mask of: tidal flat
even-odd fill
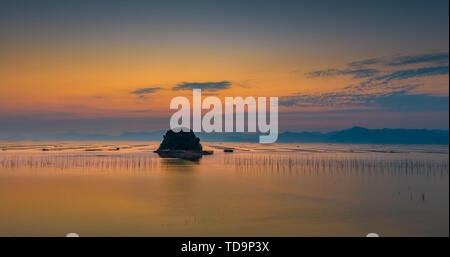
[[[376,233],[382,236],[449,236],[449,158],[448,145],[362,145],[340,144],[300,144],[202,143],[205,149],[214,151],[213,155],[203,156],[198,162],[172,158],[160,158],[154,151],[160,142],[79,142],[0,142],[0,236],[62,236],[74,232],[82,236],[364,236],[369,233]],[[231,154],[223,149],[234,149]]]

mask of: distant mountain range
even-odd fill
[[[282,143],[352,143],[359,144],[363,143],[372,144],[449,144],[449,130],[406,129],[370,129],[359,127],[353,127],[353,128],[325,133],[315,132],[284,132],[279,134],[277,142]],[[69,141],[73,140],[86,141],[161,141],[165,132],[161,130],[150,132],[124,132],[118,136],[114,136],[106,134],[83,134],[74,132],[41,136],[25,137],[19,136],[4,138],[1,140],[14,141],[34,140],[41,141]],[[259,135],[255,133],[195,133],[200,137],[201,141],[208,142],[259,142]]]
[[[338,143],[358,143],[381,144],[449,144],[449,130],[407,129],[368,129],[360,127],[353,127],[353,128],[326,133],[312,132],[304,132],[300,133],[290,132],[286,132],[279,135],[278,142],[293,142]]]

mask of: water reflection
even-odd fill
[[[161,166],[162,168],[169,171],[180,172],[191,172],[195,170],[196,166],[200,165],[200,160],[198,159],[194,161],[176,158],[162,158],[161,160],[160,158]]]
[[[162,158],[181,159],[195,162],[202,158],[202,153],[200,152],[192,152],[180,151],[176,152],[164,151],[158,151],[157,154]]]
[[[272,145],[262,147],[258,145],[213,143],[210,148],[233,147],[236,152],[225,154],[219,151],[195,161],[172,158],[161,158],[152,151],[153,144],[120,143],[105,143],[92,145],[79,143],[67,144],[6,145],[0,154],[0,235],[64,235],[71,231],[82,235],[103,236],[113,235],[140,236],[360,236],[374,231],[382,235],[437,236],[448,236],[449,195],[448,150],[438,146],[397,146],[307,145],[300,152],[295,145]],[[57,147],[71,150],[51,151],[35,150],[44,147]],[[107,150],[97,151],[83,151],[89,147]],[[120,147],[120,151],[107,151],[114,146]]]

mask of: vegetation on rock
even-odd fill
[[[184,131],[177,132],[171,131],[173,130],[168,130],[164,136],[164,138],[157,151],[180,150],[192,151],[196,151],[201,152],[202,150],[202,146],[200,143],[200,139],[194,134],[192,130],[188,132],[182,132]]]

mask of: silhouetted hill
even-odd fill
[[[326,133],[310,132],[302,132],[298,133],[292,132],[287,132],[280,134],[277,142],[299,142],[322,143],[351,143],[360,144],[364,143],[371,144],[449,144],[449,130],[407,129],[368,129],[360,127],[353,127],[353,128]]]
[[[368,129],[360,127],[354,127],[348,129],[326,133],[314,132],[286,132],[279,134],[277,142],[282,143],[350,143],[361,144],[365,143],[370,144],[449,144],[449,130],[407,129]],[[105,134],[98,134],[66,133],[32,137],[17,136],[1,139],[4,140],[16,141],[31,140],[71,140],[112,141],[161,141],[165,132],[160,130],[151,132],[124,132],[118,136],[113,136]],[[259,142],[259,135],[256,133],[205,133],[196,133],[202,142]]]
[[[400,129],[375,129],[373,130],[360,127],[354,127],[349,129],[343,130],[329,136],[327,141],[339,143],[362,143],[385,144],[449,144],[449,133],[444,134],[444,133],[424,129],[420,130]]]

